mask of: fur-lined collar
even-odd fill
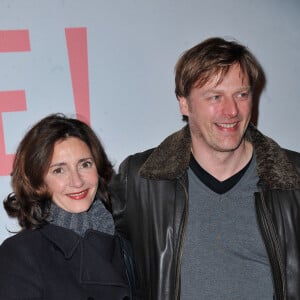
[[[300,187],[300,177],[295,168],[289,160],[285,152],[278,144],[258,131],[254,125],[250,124],[245,137],[253,144],[257,163],[257,170],[261,183],[273,189],[288,189]],[[182,175],[188,168],[190,159],[191,139],[189,127],[185,127],[169,136],[154,150],[140,169],[141,176],[149,179],[168,180],[172,180]]]

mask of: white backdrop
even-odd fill
[[[0,244],[9,234],[7,230],[19,230],[16,222],[8,218],[2,206],[2,200],[11,190],[10,186],[9,167],[17,145],[27,129],[34,123],[49,113],[62,112],[74,116],[79,112],[92,126],[100,137],[112,161],[117,166],[127,155],[155,146],[167,135],[183,126],[174,94],[174,66],[181,53],[204,39],[213,36],[233,37],[250,48],[261,63],[266,73],[267,85],[260,99],[258,127],[284,147],[300,151],[299,130],[300,99],[298,90],[300,69],[299,51],[300,47],[300,0],[254,0],[248,1],[224,0],[154,0],[150,1],[122,0],[103,1],[99,0],[1,0],[0,7],[0,212]]]

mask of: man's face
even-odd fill
[[[236,150],[240,145],[251,117],[252,101],[252,97],[250,89],[248,76],[244,75],[239,65],[235,64],[229,70],[222,81],[218,83],[219,78],[219,74],[212,77],[211,80],[201,87],[194,87],[187,98],[183,97],[179,97],[180,108],[182,115],[188,116],[192,139],[193,146],[202,151],[206,151],[227,152]]]

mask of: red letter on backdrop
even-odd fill
[[[4,176],[9,175],[11,171],[12,163],[14,156],[13,154],[6,154],[4,135],[4,131],[2,117],[2,113],[5,112],[21,111],[26,110],[26,99],[24,90],[20,90],[18,91],[0,91],[0,176]],[[29,30],[0,30],[0,52],[19,52],[30,51]]]
[[[21,52],[30,51],[30,47],[29,32],[28,30],[0,30],[0,52]]]
[[[75,106],[77,118],[82,120],[90,124],[89,93],[88,62],[87,39],[87,32],[86,28],[66,28],[65,31],[67,43],[69,61],[72,83]],[[11,168],[14,155],[7,155],[5,149],[4,132],[1,112],[8,112],[26,110],[26,102],[25,91],[21,91],[8,91],[0,92],[0,176],[7,175],[11,172]],[[0,52],[15,52],[30,51],[29,30],[0,30]]]
[[[88,62],[87,39],[87,32],[86,28],[66,28],[65,30],[67,45],[69,61],[72,83],[76,114],[77,118],[90,124],[89,94]]]
[[[0,176],[5,176],[10,174],[13,160],[14,156],[13,154],[6,154],[4,135],[3,123],[2,118],[2,112],[7,112],[22,111],[26,110],[26,99],[24,89],[19,91],[0,91],[0,148]]]

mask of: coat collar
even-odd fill
[[[285,152],[276,142],[259,132],[254,125],[250,124],[246,133],[246,137],[253,145],[257,163],[257,171],[261,182],[271,188],[281,188],[286,189],[300,187],[300,177],[293,165],[288,159]],[[181,176],[189,167],[191,143],[191,137],[189,127],[187,124],[185,127],[169,136],[154,150],[142,166],[140,170],[141,176],[149,179],[160,180],[172,180]]]
[[[71,258],[80,242],[81,237],[77,234],[71,230],[58,226],[51,224],[45,224],[40,230],[41,233],[62,252],[66,259],[67,259]]]
[[[79,273],[79,279],[81,283],[88,284],[100,284],[104,286],[121,286],[127,288],[128,285],[123,263],[122,253],[120,248],[119,237],[91,229],[87,230],[83,238],[81,236],[69,229],[51,224],[47,224],[39,229],[42,235],[59,249],[67,260],[71,259],[74,255],[80,255],[74,259],[78,259]],[[80,252],[74,253],[80,248]]]

